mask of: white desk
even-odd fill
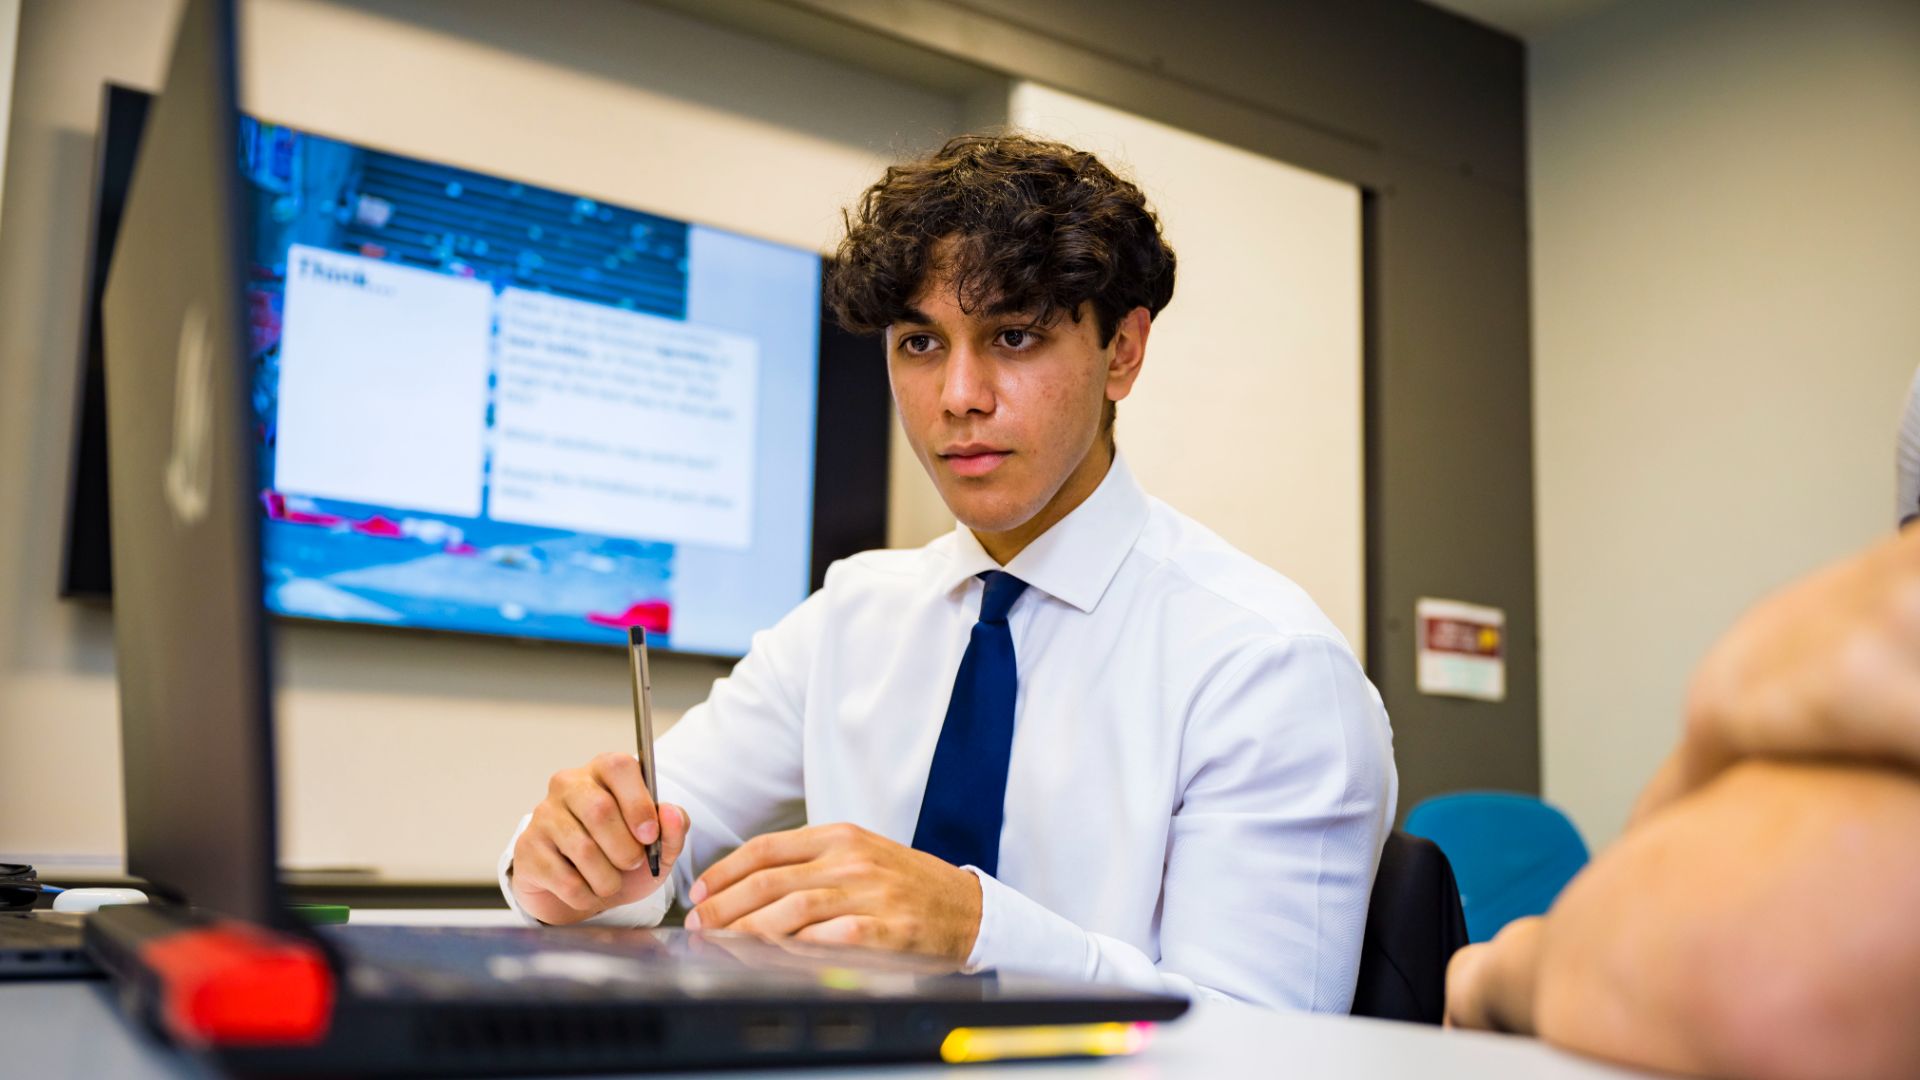
[[[1370,1020],[1285,1013],[1244,1006],[1198,1003],[1186,1018],[1162,1027],[1146,1050],[1133,1058],[1006,1066],[1006,1075],[1041,1080],[1167,1080],[1246,1076],[1285,1076],[1288,1080],[1394,1078],[1425,1080],[1620,1080],[1641,1075],[1562,1054],[1532,1040]],[[108,983],[92,980],[0,983],[0,1053],[5,1053],[5,1075],[41,1079],[123,1077],[131,1079],[212,1076],[191,1060],[156,1044],[126,1021],[115,1008]],[[355,922],[488,925],[507,913],[389,912],[355,911]],[[860,1080],[926,1080],[932,1076],[981,1077],[996,1067],[885,1066],[858,1070]],[[716,1075],[732,1080],[789,1080],[821,1073],[730,1072]]]

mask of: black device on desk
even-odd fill
[[[162,902],[102,910],[86,923],[87,946],[120,986],[122,1000],[170,1040],[242,1072],[380,1073],[569,1071],[1116,1052],[1138,1044],[1143,1024],[1181,1015],[1183,998],[1003,976],[960,976],[904,955],[770,943],[732,935],[586,929],[309,928],[290,913],[275,877],[277,837],[268,627],[264,616],[241,302],[245,224],[236,207],[234,18],[232,0],[190,0],[132,184],[104,306],[117,648],[122,715],[128,866]]]
[[[82,917],[76,914],[42,911],[0,912],[0,980],[22,978],[68,978],[98,974],[83,947]]]
[[[62,977],[93,974],[96,970],[83,949],[79,915],[34,909],[44,887],[31,865],[0,863],[0,979]]]

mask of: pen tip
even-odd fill
[[[653,877],[657,879],[660,875],[660,857],[658,853],[650,851],[646,854],[650,871]]]
[[[628,633],[629,644],[633,646],[642,646],[646,644],[646,632],[644,628],[639,626],[629,626]]]

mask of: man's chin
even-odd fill
[[[977,533],[997,534],[1013,531],[1030,522],[1044,504],[1044,499],[1030,506],[1027,501],[980,498],[983,493],[971,492],[955,496],[951,492],[946,500],[949,509],[960,524]]]

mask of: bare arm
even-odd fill
[[[1732,763],[1749,757],[1842,758],[1893,765],[1920,775],[1920,525],[1779,590],[1746,613],[1703,659],[1689,688],[1683,741],[1640,798],[1633,815],[1635,822],[1707,782]]]
[[[1854,765],[1746,761],[1648,817],[1577,877],[1547,917],[1515,924],[1490,944],[1462,952],[1449,973],[1449,1019],[1462,1025],[1534,1032],[1559,1045],[1636,1065],[1690,1074],[1741,1077],[1920,1076],[1920,921],[1912,917],[1920,908],[1920,780],[1900,771]]]
[[[1920,850],[1920,781],[1905,773],[1858,766],[1750,761],[1742,763],[1628,835],[1573,884],[1548,919],[1541,940],[1534,1019],[1543,1038],[1586,1052],[1679,1071],[1721,1076],[1835,1077],[1920,1075],[1920,941]]]
[[[1920,526],[1783,589],[1754,607],[1709,651],[1690,687],[1682,742],[1642,794],[1624,837],[1577,877],[1546,918],[1516,925],[1488,944],[1463,950],[1449,970],[1448,1018],[1459,1025],[1531,1032],[1592,1054],[1675,1071],[1737,1076],[1920,1076],[1920,919],[1920,855],[1913,838],[1920,835]]]

